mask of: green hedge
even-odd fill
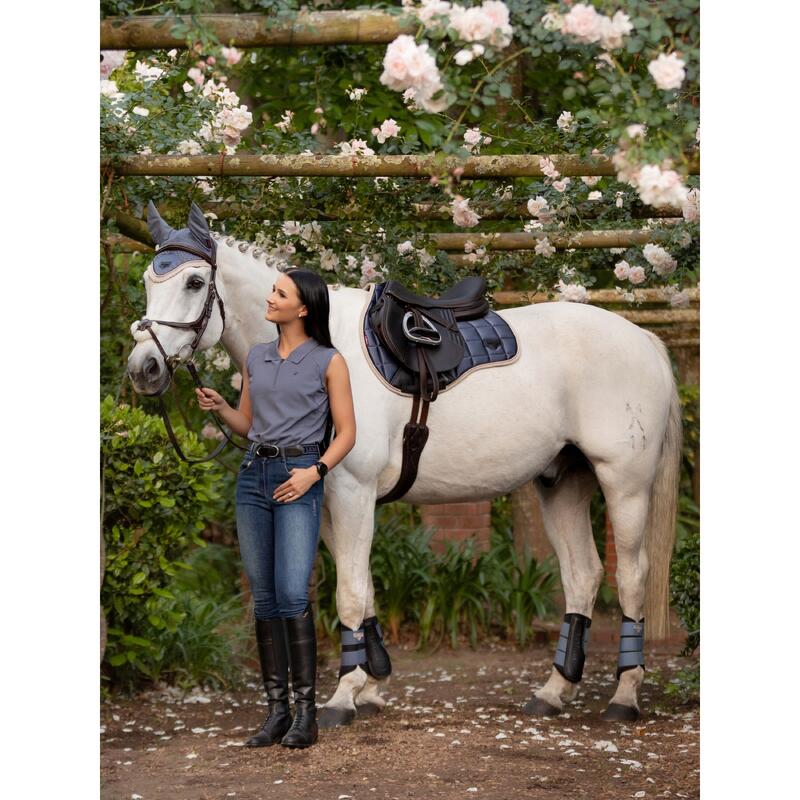
[[[193,548],[206,546],[200,537],[210,504],[219,498],[214,488],[221,476],[221,469],[214,461],[190,466],[176,457],[168,440],[162,420],[125,404],[117,405],[109,395],[101,403],[101,426],[102,524],[105,543],[105,573],[100,599],[108,627],[108,637],[102,675],[111,685],[132,688],[147,679],[156,680],[164,672],[165,637],[179,635],[181,624],[192,616],[190,594],[199,601],[203,599],[186,588],[180,598],[172,588],[181,572],[192,570],[185,558]],[[188,457],[198,457],[207,452],[194,435],[179,429],[177,434]]]

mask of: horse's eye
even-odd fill
[[[204,287],[205,283],[201,278],[194,277],[187,281],[186,287],[191,290],[198,290]]]

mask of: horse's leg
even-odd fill
[[[357,714],[360,717],[372,716],[381,712],[386,703],[379,690],[379,684],[376,678],[368,674],[366,683],[355,698]],[[365,614],[367,619],[375,616],[374,603],[374,586],[370,569],[368,576],[368,589]]]
[[[633,479],[615,477],[609,470],[600,468],[598,473],[613,528],[617,562],[616,576],[620,604],[623,615],[620,663],[617,670],[618,684],[617,689],[603,716],[606,720],[621,721],[635,721],[639,716],[638,693],[644,679],[643,656],[643,620],[646,582],[649,564],[645,544],[645,529],[650,499],[650,487],[641,485]],[[622,663],[627,656],[629,664]]]
[[[333,695],[322,707],[318,716],[319,727],[326,728],[351,723],[356,714],[355,697],[365,688],[369,676],[362,664],[367,664],[362,623],[367,616],[371,582],[369,570],[369,557],[374,527],[374,515],[376,487],[359,480],[340,464],[335,477],[336,482],[326,499],[332,532],[329,538],[337,570],[337,609],[342,628],[343,650],[338,685]]]
[[[553,669],[549,678],[524,707],[525,713],[541,716],[554,716],[562,711],[564,702],[575,698],[582,675],[585,652],[585,634],[589,627],[596,596],[602,580],[603,568],[596,549],[591,526],[590,509],[591,498],[598,481],[582,457],[559,457],[563,466],[566,458],[572,459],[554,485],[548,487],[546,475],[535,482],[540,501],[545,529],[559,560],[561,579],[566,601],[566,612]]]

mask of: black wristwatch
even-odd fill
[[[321,461],[316,461],[315,465],[320,476],[320,478],[324,478],[328,472],[329,468],[325,463]]]

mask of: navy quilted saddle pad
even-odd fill
[[[450,385],[473,369],[490,364],[497,364],[515,359],[518,349],[516,338],[507,322],[497,312],[489,311],[485,317],[469,320],[458,320],[457,325],[465,343],[465,351],[462,359],[456,368],[439,374],[440,391],[445,391]],[[418,389],[418,377],[405,369],[382,343],[370,324],[370,312],[383,291],[384,283],[375,284],[369,306],[364,314],[363,331],[367,351],[374,367],[386,383],[403,394],[414,395]]]

